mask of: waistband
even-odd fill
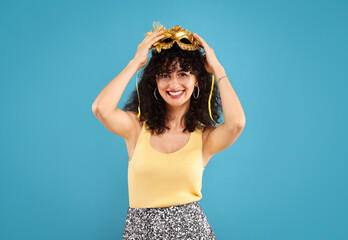
[[[134,208],[128,207],[128,212],[142,212],[147,211],[147,212],[151,211],[162,212],[170,210],[176,210],[186,208],[195,208],[199,207],[200,209],[200,205],[199,201],[195,201],[195,202],[186,203],[186,204],[172,206],[168,207],[152,208]]]

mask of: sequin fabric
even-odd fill
[[[175,239],[196,240],[216,240],[216,236],[203,211],[198,201],[185,204],[162,208],[128,208],[127,215],[123,232],[123,240],[171,240]]]

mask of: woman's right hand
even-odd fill
[[[136,53],[134,58],[133,59],[138,65],[139,69],[144,67],[145,66],[146,66],[148,59],[148,54],[153,44],[158,41],[164,37],[163,30],[158,30],[154,32],[153,32],[146,36],[144,40],[138,45]]]

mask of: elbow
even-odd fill
[[[100,107],[100,105],[93,104],[92,107],[92,111],[97,118],[99,119],[103,119],[107,117],[108,115],[109,117],[110,111],[104,111],[103,108]]]
[[[98,119],[102,117],[103,115],[101,114],[100,107],[98,105],[94,104],[92,104],[92,111],[93,113]]]
[[[243,129],[245,126],[246,120],[245,116],[241,121],[238,122],[238,126]]]
[[[234,121],[233,123],[229,124],[227,124],[227,128],[232,131],[235,131],[236,129],[243,130],[245,126],[245,118],[242,119],[238,121]]]
[[[243,123],[237,123],[232,127],[230,128],[231,130],[236,131],[236,130],[241,131],[244,129],[245,124]]]
[[[97,113],[98,109],[97,105],[93,103],[92,106],[92,111],[95,115]]]

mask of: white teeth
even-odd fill
[[[177,92],[169,92],[170,95],[175,95],[173,96],[179,95],[184,92],[182,91],[184,90]]]

